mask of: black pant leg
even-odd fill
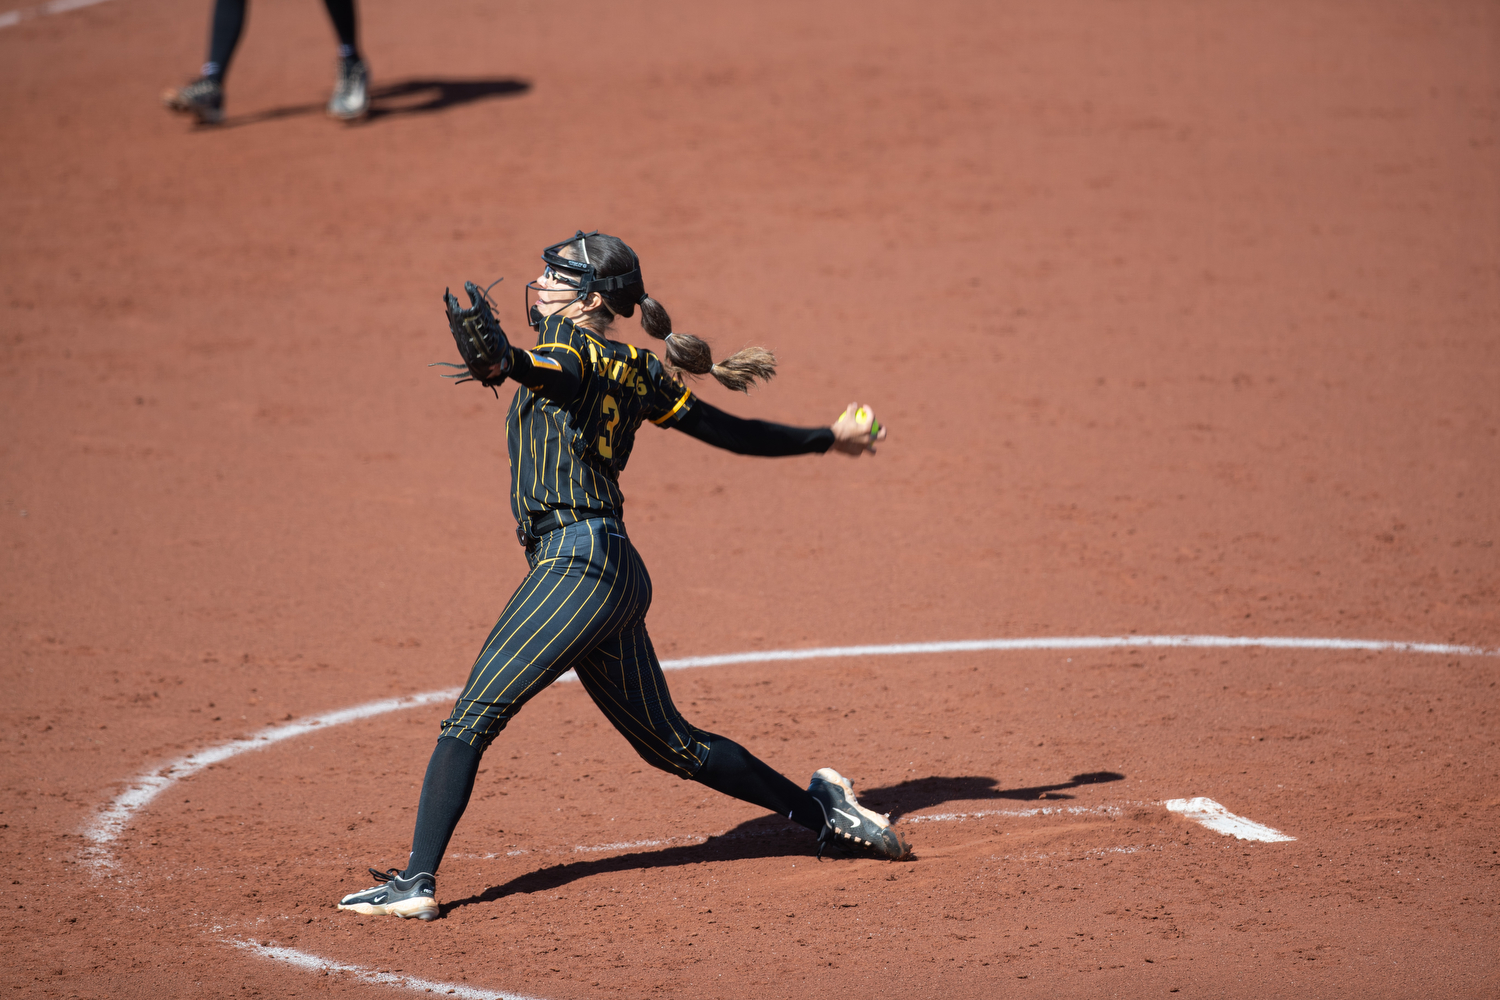
[[[490,634],[449,717],[442,724],[443,735],[455,737],[483,750],[526,702],[630,622],[642,619],[649,604],[649,579],[642,595],[640,578],[622,557],[630,543],[607,526],[615,522],[587,521],[548,534],[532,557],[532,568]]]
[[[340,43],[346,50],[349,57],[357,57],[356,30],[356,13],[354,0],[324,0],[326,8],[335,28]]]
[[[408,878],[420,873],[436,875],[444,853],[469,800],[482,756],[482,750],[458,739],[444,737],[439,739],[430,759],[422,787],[409,862],[403,874]]]
[[[598,707],[648,764],[684,778],[691,778],[719,792],[763,807],[814,831],[821,831],[826,821],[821,807],[812,796],[731,739],[704,731],[688,723],[672,702],[665,677],[642,621],[624,634],[603,642],[576,665],[579,677]]]
[[[788,818],[814,832],[820,832],[826,823],[823,809],[810,794],[770,767],[733,740],[711,733],[704,733],[710,748],[708,758],[694,777],[696,781],[724,794],[755,804]]]
[[[701,769],[711,750],[704,733],[688,723],[675,706],[644,624],[644,615],[625,633],[602,642],[576,665],[579,678],[596,705],[647,764],[690,780]]]
[[[247,10],[247,0],[215,0],[211,23],[208,55],[205,74],[222,78],[227,72],[228,67],[241,36]]]

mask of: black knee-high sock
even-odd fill
[[[821,831],[825,823],[822,808],[812,796],[750,753],[733,740],[706,732],[710,750],[708,758],[693,779],[724,794],[755,804],[789,818],[810,830]]]
[[[420,796],[411,857],[402,877],[409,877],[421,873],[436,874],[443,855],[469,800],[483,752],[460,739],[445,736],[438,740],[427,769]]]
[[[248,0],[216,0],[211,23],[208,59],[202,75],[222,79],[226,72],[241,35],[245,19]]]
[[[325,6],[332,21],[340,43],[340,55],[346,58],[358,58],[356,38],[356,16],[354,0],[325,0]]]

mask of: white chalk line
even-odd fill
[[[1432,655],[1499,656],[1500,651],[1473,646],[1367,640],[1315,638],[1135,635],[1137,636],[1003,639],[759,651],[665,660],[660,663],[664,670],[811,659],[969,652],[1047,650],[1057,651],[1139,647],[1216,648],[1242,648],[1251,647],[1339,651],[1404,652]],[[353,707],[286,725],[272,726],[244,739],[236,740],[187,755],[130,781],[128,790],[115,797],[83,833],[89,843],[103,847],[119,837],[130,817],[176,781],[243,752],[299,737],[318,728],[342,724],[408,708],[456,698],[460,689],[450,688]],[[577,680],[571,671],[559,680]]]
[[[1075,860],[1089,860],[1094,856],[1102,857],[1113,854],[1135,854],[1143,851],[1159,853],[1163,850],[1158,844],[1143,845],[1124,845],[1075,851],[1075,850],[998,855],[990,855],[990,860],[1003,861],[1034,861],[1058,858],[1064,861]]]
[[[327,728],[456,697],[460,689],[445,689],[406,697],[387,699],[329,713],[293,723],[269,727],[249,737],[234,740],[187,755],[129,781],[127,790],[115,796],[83,834],[86,840],[97,847],[107,846],[123,832],[131,817],[174,783],[247,751],[256,750]],[[96,856],[90,859],[91,864],[110,864],[109,859]]]
[[[491,989],[480,990],[470,986],[424,979],[399,973],[383,972],[361,966],[335,961],[291,948],[235,938],[223,938],[224,942],[252,954],[313,973],[333,972],[350,974],[372,983],[404,987],[410,990],[455,996],[463,1000],[539,1000],[524,995]]]
[[[1339,651],[1405,652],[1431,655],[1500,656],[1500,651],[1474,646],[1351,639],[1182,635],[1133,635],[1109,637],[1042,638],[1000,639],[759,651],[665,660],[660,663],[664,670],[811,659],[970,652],[1046,650],[1058,651],[1145,647],[1208,648],[1244,648],[1251,647]],[[299,737],[317,728],[338,725],[412,707],[456,698],[460,689],[450,688],[353,707],[286,725],[272,726],[244,739],[235,740],[180,758],[129,782],[130,788],[113,799],[83,834],[91,844],[104,847],[119,836],[130,817],[176,781],[243,752]],[[571,671],[559,680],[577,680]]]
[[[1025,817],[1060,815],[1094,815],[1117,816],[1123,811],[1117,806],[1082,807],[1084,806],[1050,807],[1019,808],[988,810],[964,813],[952,813],[909,815],[904,816],[898,821],[904,825],[931,822],[964,822],[971,819],[980,819],[990,817]]]
[[[1270,637],[1240,637],[1197,635],[1131,635],[1113,637],[1023,638],[856,646],[752,652],[686,658],[662,662],[663,669],[718,666],[740,663],[785,661],[821,658],[996,651],[1053,650],[1080,650],[1137,647],[1220,648],[1263,647],[1267,648],[1388,652],[1409,652],[1425,654],[1470,656],[1500,656],[1500,649],[1488,649],[1475,646],[1347,639]]]
[[[0,29],[15,26],[23,21],[43,16],[59,14],[105,2],[107,0],[49,0],[51,1],[35,7],[14,10],[0,14]]]
[[[1073,650],[1142,647],[1230,648],[1262,647],[1266,648],[1416,653],[1433,655],[1494,656],[1500,651],[1463,645],[1315,638],[1135,635],[1110,637],[1000,639],[759,651],[661,661],[664,670],[811,659],[990,651]],[[111,800],[82,834],[97,849],[107,848],[125,829],[131,817],[177,781],[244,752],[266,747],[325,728],[457,697],[459,689],[451,688],[351,707],[287,725],[271,726],[247,738],[230,741],[183,757],[127,782],[129,787]],[[226,938],[227,942],[271,959],[314,971],[329,969],[372,977],[391,976],[390,983],[480,1000],[493,997],[520,1000],[530,999],[494,991],[479,991],[457,984],[431,983],[335,962],[290,949]],[[116,860],[99,849],[84,860],[97,875]],[[53,0],[53,4],[87,5],[101,0]],[[563,680],[577,678],[570,672]]]

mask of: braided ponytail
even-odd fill
[[[693,335],[672,332],[670,316],[660,302],[644,294],[639,302],[642,310],[641,324],[646,333],[665,342],[665,360],[670,371],[684,371],[693,375],[712,374],[725,388],[747,393],[756,380],[766,382],[775,375],[776,361],[774,354],[760,347],[747,348],[716,364],[709,343]]]
[[[777,362],[773,353],[760,347],[748,347],[718,363],[714,362],[709,343],[696,336],[673,332],[671,318],[663,305],[646,294],[642,282],[618,289],[600,293],[608,310],[600,310],[603,329],[615,315],[631,318],[637,305],[641,308],[641,326],[650,337],[665,341],[664,359],[669,373],[685,372],[697,376],[710,374],[725,387],[734,391],[747,392],[756,381],[767,382],[774,376]],[[598,234],[586,238],[587,253],[599,276],[607,277],[629,273],[638,268],[638,259],[632,250],[616,237]]]

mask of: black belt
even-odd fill
[[[600,514],[592,514],[580,516],[578,512],[570,510],[565,511],[553,510],[531,520],[529,528],[518,524],[516,531],[518,542],[529,552],[540,544],[542,536],[571,524],[598,517],[612,517],[616,515]]]

